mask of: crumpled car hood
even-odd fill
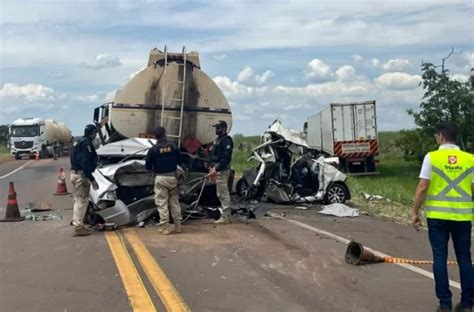
[[[107,156],[123,156],[123,157],[131,155],[146,155],[149,149],[155,144],[156,144],[156,140],[152,139],[136,138],[129,139],[119,141],[100,146],[97,150],[98,157]]]

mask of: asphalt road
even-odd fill
[[[344,263],[346,244],[337,239],[329,238],[287,220],[292,220],[333,233],[343,238],[356,240],[375,249],[394,256],[419,259],[431,259],[426,232],[417,232],[409,227],[365,216],[350,220],[318,215],[316,205],[307,210],[296,210],[292,207],[260,205],[257,220],[239,221],[223,226],[216,226],[209,220],[191,221],[184,226],[184,233],[179,235],[161,236],[154,227],[122,229],[116,232],[98,233],[88,237],[73,238],[70,223],[72,212],[72,196],[55,196],[57,174],[61,166],[67,168],[67,157],[59,160],[43,160],[31,162],[21,170],[5,178],[0,178],[0,206],[4,206],[9,181],[14,181],[20,209],[46,201],[62,220],[26,221],[14,223],[0,223],[0,311],[181,311],[185,310],[200,311],[434,311],[436,306],[433,281],[427,277],[394,264],[379,264],[355,267]],[[23,165],[28,162],[14,162],[0,165],[0,177]],[[451,280],[459,282],[456,268],[451,265]],[[263,216],[268,210],[284,219]],[[459,289],[452,288],[455,303],[459,298]],[[430,266],[418,266],[424,270],[431,270]],[[0,208],[0,219],[4,214],[4,208]]]

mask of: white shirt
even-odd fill
[[[419,177],[426,180],[430,180],[431,178],[431,162],[429,158],[429,154],[426,154],[424,158],[421,170]],[[448,149],[453,149],[460,150],[459,146],[452,144],[443,144],[439,146],[439,150]],[[474,174],[471,174],[472,178],[472,182],[474,183]]]

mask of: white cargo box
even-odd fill
[[[332,156],[345,156],[360,157],[372,155],[378,155],[377,131],[376,108],[375,100],[366,102],[344,104],[332,103],[329,107],[314,115],[308,118],[307,127],[307,139],[308,145],[312,148],[320,150]]]

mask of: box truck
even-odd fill
[[[361,174],[375,174],[376,170],[375,166],[376,162],[375,158],[379,153],[377,134],[376,100],[364,102],[354,103],[332,103],[327,108],[308,118],[305,127],[306,136],[309,147],[318,151],[325,155],[339,157],[342,168],[347,172]]]

